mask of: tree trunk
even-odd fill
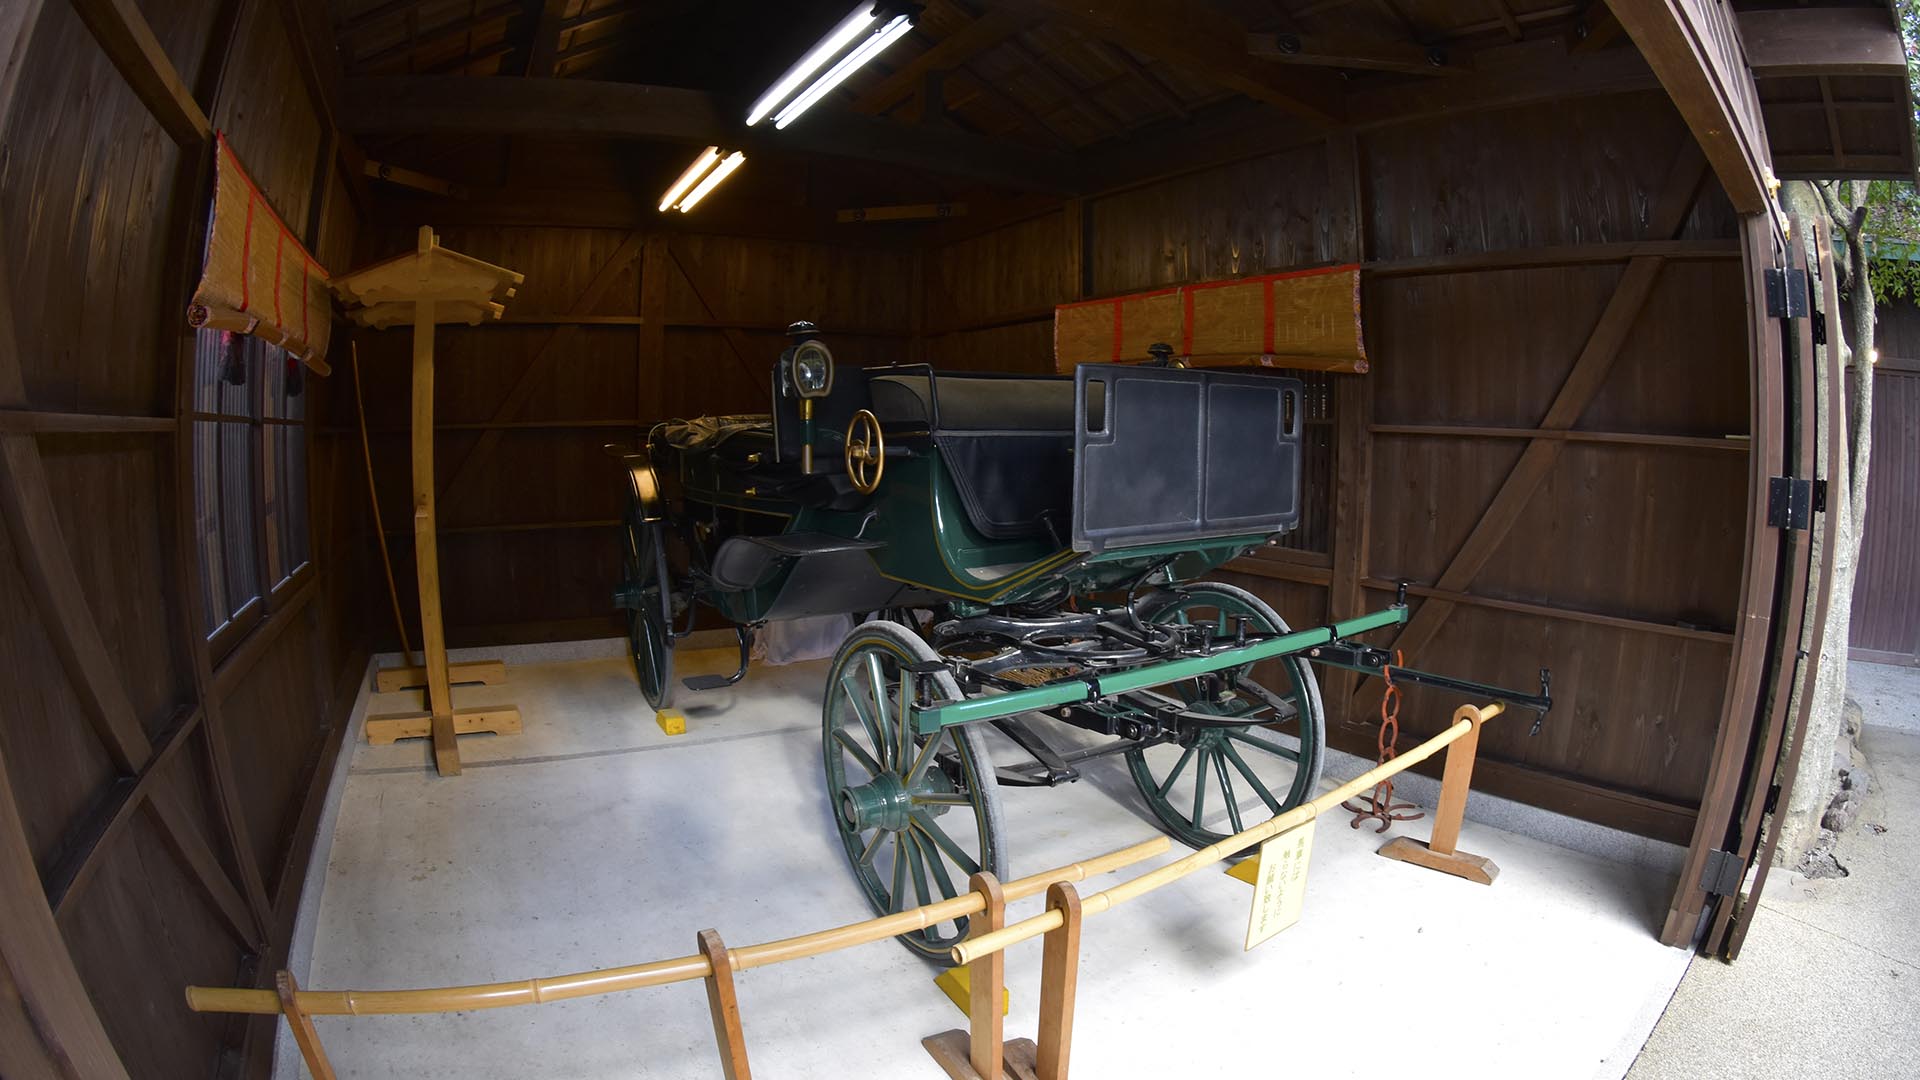
[[[1864,521],[1871,438],[1875,311],[1867,260],[1859,237],[1860,216],[1841,202],[1840,193],[1797,180],[1783,185],[1782,200],[1790,215],[1825,220],[1830,226],[1843,311],[1826,313],[1833,331],[1825,348],[1842,349],[1842,366],[1854,376],[1845,397],[1824,380],[1824,355],[1819,356],[1821,377],[1816,386],[1816,412],[1823,443],[1829,423],[1845,424],[1838,476],[1825,476],[1825,451],[1818,453],[1818,474],[1829,483],[1828,513],[1837,514],[1834,549],[1826,552],[1819,529],[1812,531],[1812,575],[1818,576],[1826,559],[1833,563],[1832,589],[1818,667],[1808,687],[1806,678],[1796,679],[1788,715],[1797,716],[1802,694],[1813,693],[1812,708],[1805,729],[1788,735],[1805,741],[1796,776],[1777,775],[1776,782],[1791,784],[1775,863],[1790,868],[1799,867],[1821,839],[1821,819],[1837,788],[1836,756],[1843,765],[1850,759],[1851,741],[1844,724],[1852,594]],[[1800,644],[1803,650],[1813,646],[1811,616]],[[1809,594],[1809,612],[1819,597]],[[1782,773],[1789,756],[1783,752]]]

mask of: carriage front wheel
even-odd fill
[[[664,540],[666,531],[660,522],[629,523],[623,527],[623,594],[621,602],[626,611],[630,652],[640,686],[648,703],[656,710],[669,708],[673,695],[673,660],[670,633],[672,622],[672,593]]]
[[[839,649],[830,668],[823,705],[823,759],[832,816],[859,885],[877,916],[961,895],[972,874],[984,869],[1004,879],[1006,864],[995,775],[979,732],[967,726],[949,727],[927,737],[915,732],[908,709],[914,690],[910,665],[938,659],[932,649],[908,629],[893,622],[871,621],[856,627]],[[968,919],[961,918],[901,936],[900,940],[917,953],[938,960],[968,934]],[[933,674],[933,692],[944,701],[962,697],[951,674]]]
[[[1184,708],[1177,738],[1129,750],[1126,755],[1130,772],[1148,807],[1171,835],[1196,848],[1210,845],[1312,799],[1319,783],[1325,751],[1324,713],[1317,683],[1306,659],[1286,657],[1155,688]],[[1213,626],[1217,638],[1235,634],[1235,617],[1245,617],[1249,633],[1284,633],[1289,629],[1273,609],[1251,593],[1227,584],[1204,582],[1172,589],[1146,615],[1153,622]]]

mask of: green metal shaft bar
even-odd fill
[[[1143,689],[1280,656],[1294,654],[1334,641],[1388,626],[1405,624],[1408,610],[1395,606],[1329,626],[1310,628],[1201,657],[1186,657],[1091,678],[1064,681],[1024,690],[913,709],[918,732],[928,735],[948,726],[998,719],[1023,713]]]

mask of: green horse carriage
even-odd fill
[[[838,369],[813,324],[797,322],[771,374],[771,415],[719,417],[657,425],[639,451],[616,450],[629,483],[624,576],[615,600],[628,616],[633,662],[648,703],[666,709],[680,690],[716,690],[745,676],[755,629],[770,621],[831,614],[862,617],[834,655],[824,689],[822,763],[839,833],[859,883],[878,914],[959,894],[975,871],[1008,872],[998,786],[1051,786],[1075,780],[1087,759],[1121,754],[1142,800],[1169,834],[1197,847],[1215,842],[1313,797],[1326,749],[1324,710],[1309,660],[1379,675],[1390,655],[1350,638],[1407,621],[1405,601],[1331,626],[1294,630],[1253,593],[1201,577],[1296,526],[1299,517],[1303,384],[1290,378],[1148,365],[1082,364],[1071,378],[936,372],[924,365]],[[702,606],[736,627],[740,668],[731,674],[674,679],[674,643],[692,631]],[[1532,696],[1396,667],[1392,677],[1546,711],[1547,674]],[[964,919],[903,937],[911,949],[938,958],[968,932]]]

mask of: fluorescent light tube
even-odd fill
[[[659,206],[661,213],[669,210],[708,169],[720,159],[718,148],[710,145],[681,175],[666,192]]]
[[[867,62],[912,28],[912,19],[907,15],[903,14],[896,17],[845,57],[776,116],[775,129],[784,129],[815,103]]]
[[[874,3],[870,0],[864,0],[798,61],[754,103],[746,119],[747,126],[753,126],[769,114],[822,65],[848,45],[874,21]]]
[[[735,151],[728,156],[679,203],[678,208],[682,213],[688,212],[702,199],[744,162],[743,152]]]

